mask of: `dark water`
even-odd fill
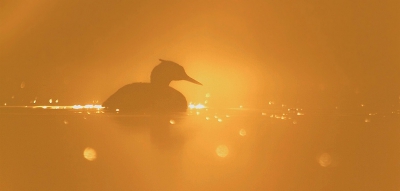
[[[86,110],[49,110],[25,108],[2,108],[0,114],[0,190],[22,191],[27,190],[164,190],[275,190],[279,191],[316,190],[355,191],[376,190],[400,190],[400,118],[397,112],[377,113],[328,113],[320,112],[288,113],[284,115],[278,112],[255,110],[192,110],[187,112],[168,115],[133,115],[117,113],[96,113],[96,109]]]

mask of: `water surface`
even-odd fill
[[[399,169],[400,157],[399,141],[400,123],[398,111],[384,113],[338,113],[322,111],[271,111],[259,109],[194,109],[184,113],[177,113],[166,115],[136,115],[113,112],[105,113],[99,109],[53,109],[2,107],[0,111],[0,182],[1,190],[176,190],[338,190],[398,190],[400,179]]]

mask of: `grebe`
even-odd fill
[[[183,94],[171,87],[169,85],[171,81],[184,80],[200,85],[202,85],[201,83],[192,78],[187,75],[183,67],[174,62],[160,59],[161,63],[154,68],[151,73],[151,79],[150,83],[134,83],[126,85],[121,88],[107,99],[103,104],[106,110],[114,111],[146,113],[159,112],[185,112],[188,106],[186,99]]]

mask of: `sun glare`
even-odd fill
[[[81,105],[74,105],[73,104],[72,109],[84,109],[82,108],[89,109],[98,109],[105,108],[101,106],[103,105],[97,105],[87,104],[83,106]]]
[[[206,106],[200,103],[198,104],[191,103],[187,106],[191,109],[202,109],[206,108]]]
[[[84,107],[80,105],[73,105],[72,108],[75,109],[82,109]]]

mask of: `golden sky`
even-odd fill
[[[379,100],[398,100],[400,93],[400,35],[400,1],[347,1],[343,0],[329,1],[308,0],[304,1],[281,1],[265,0],[241,1],[237,0],[225,1],[163,1],[159,0],[145,1],[118,1],[72,0],[68,1],[38,0],[25,1],[3,0],[0,4],[0,86],[1,90],[0,99],[5,100],[12,96],[44,98],[58,98],[68,104],[83,104],[95,100],[103,101],[120,87],[131,82],[148,82],[151,69],[159,63],[158,58],[174,61],[184,66],[189,75],[205,85],[199,86],[185,82],[174,82],[170,84],[183,93],[189,101],[203,101],[206,93],[210,93],[212,104],[231,107],[241,104],[258,107],[266,104],[271,100],[292,103],[308,103],[318,100],[331,106],[346,101],[375,102]],[[25,82],[23,93],[20,87],[21,82]]]

